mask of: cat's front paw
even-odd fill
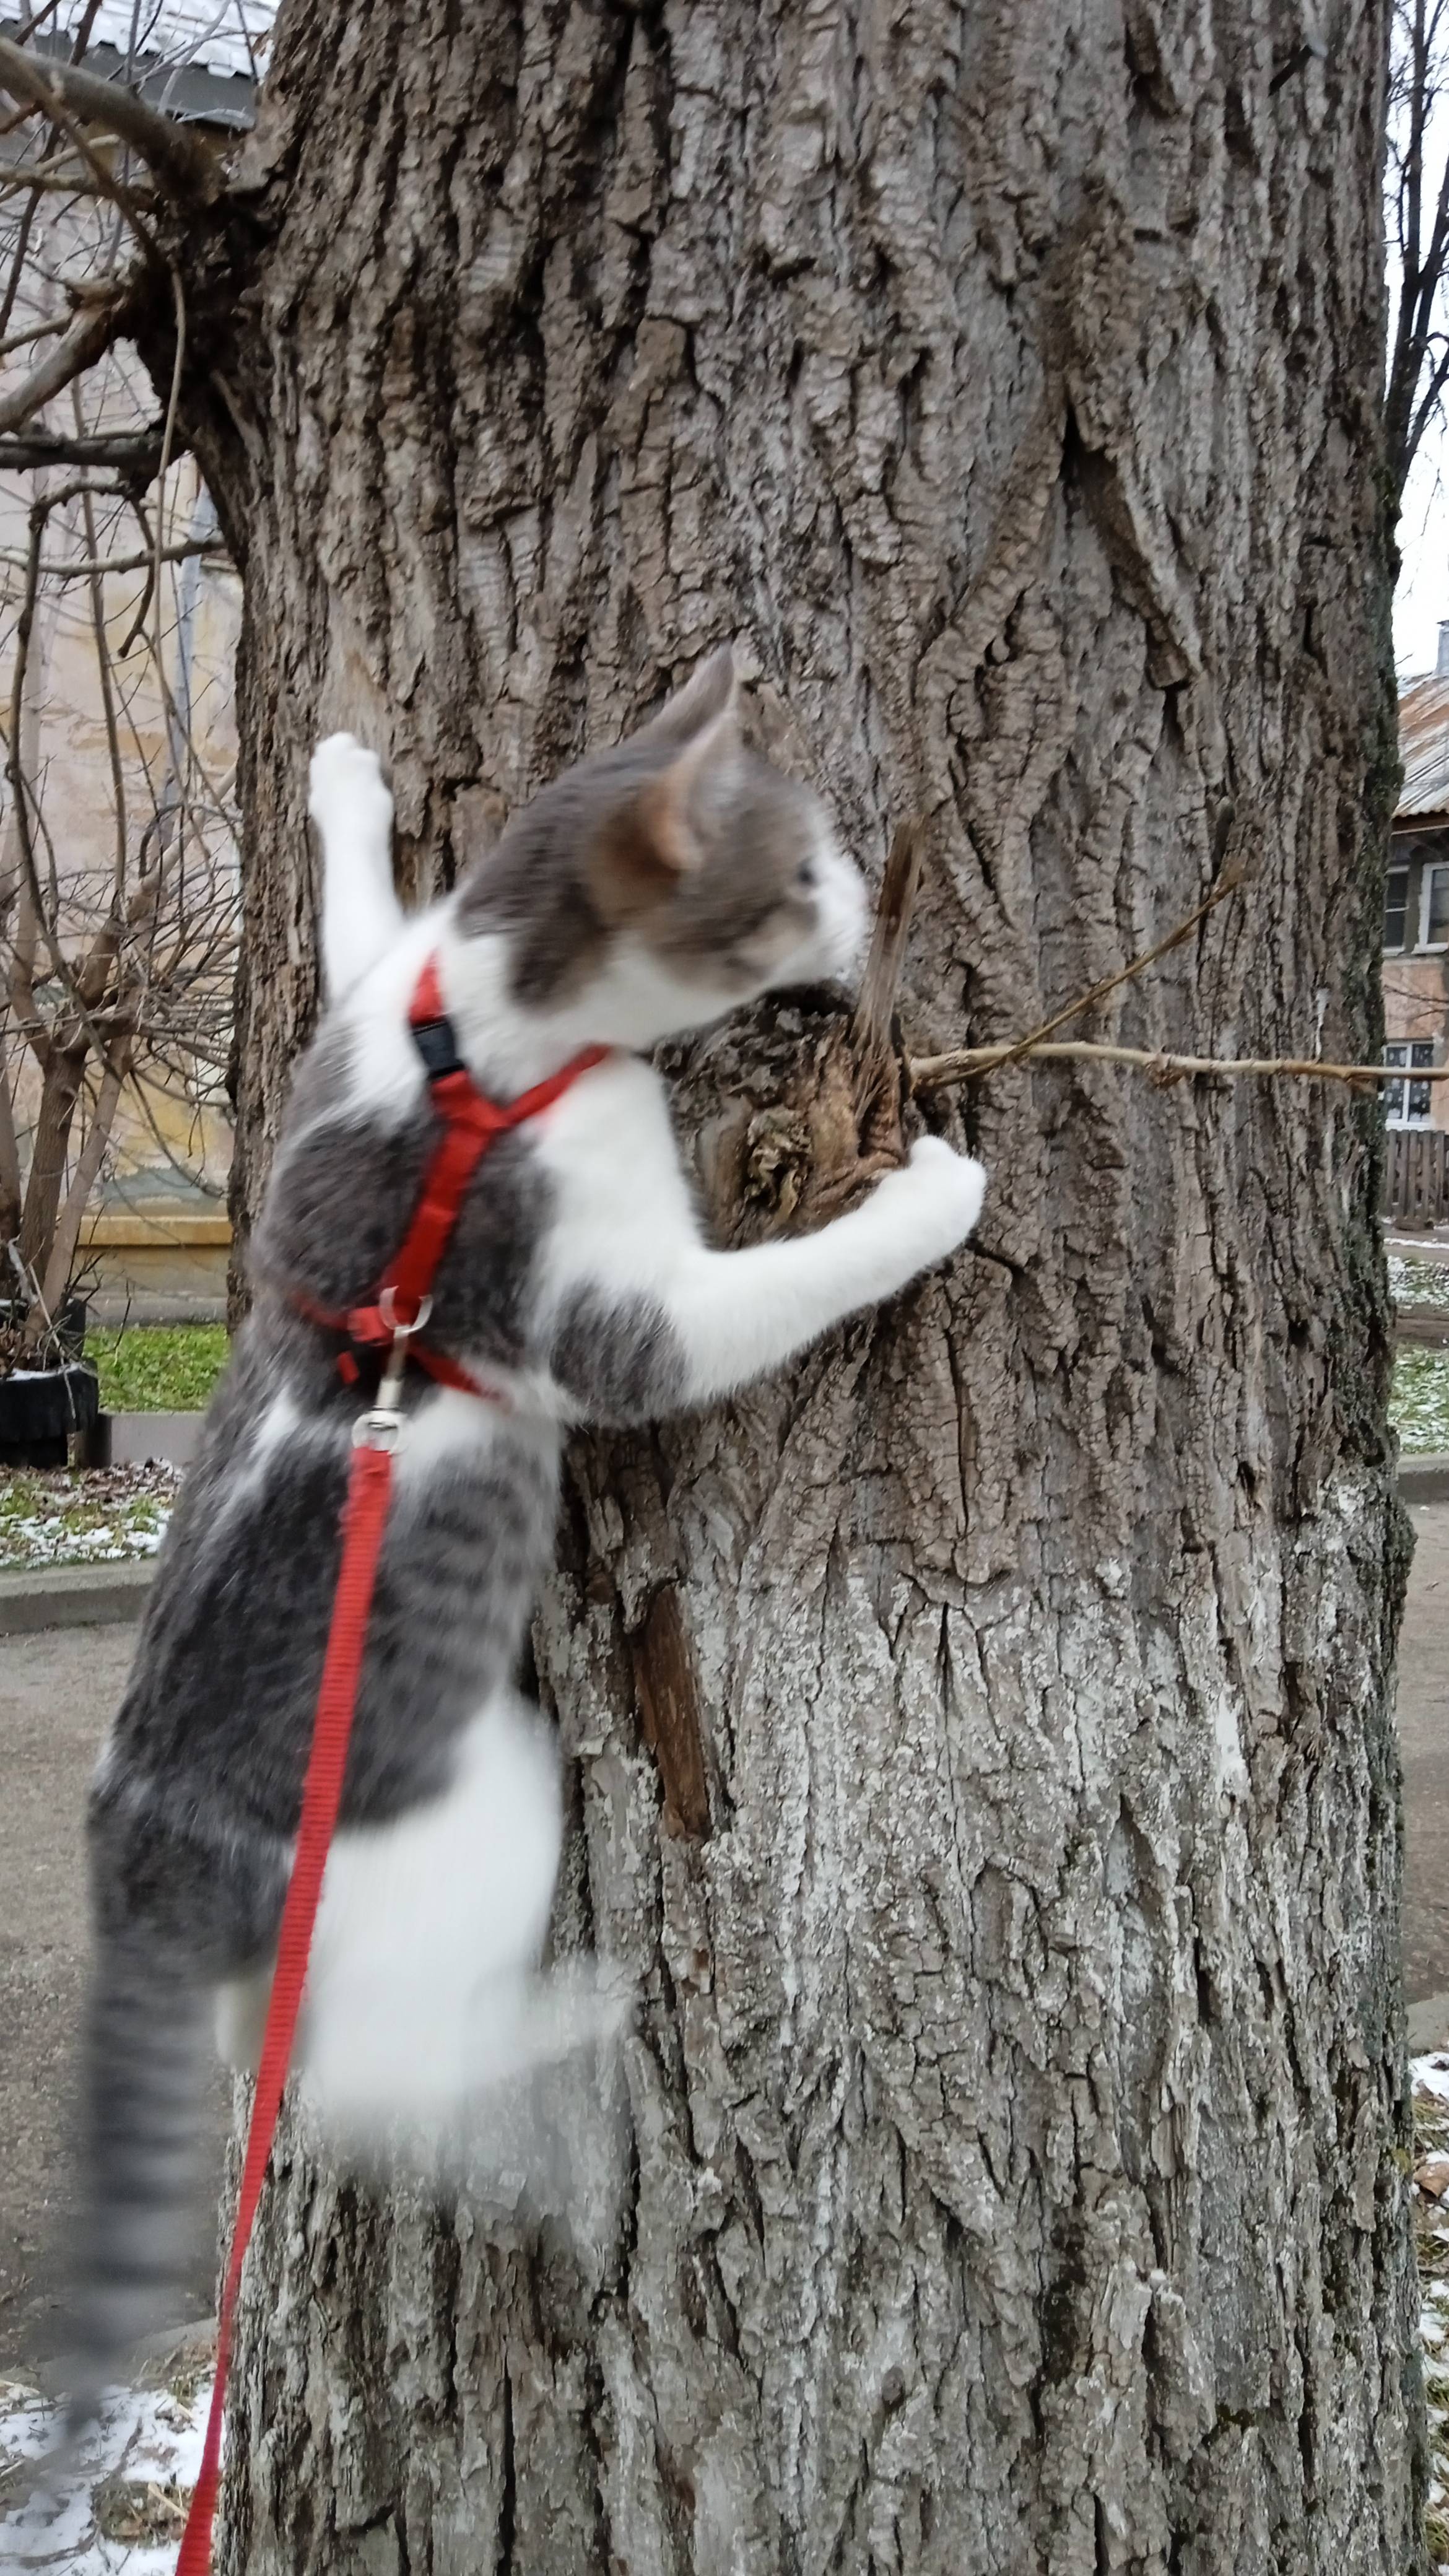
[[[957,1247],[973,1231],[983,1203],[987,1178],[984,1167],[969,1157],[958,1153],[941,1138],[927,1135],[915,1141],[906,1164],[883,1178],[869,1205],[901,1232],[901,1252],[914,1256],[912,1267],[940,1258]]]
[[[310,765],[308,811],[324,832],[345,823],[385,832],[390,832],[394,805],[377,756],[348,733],[335,733],[319,743]]]

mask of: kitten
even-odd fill
[[[541,1115],[502,1137],[479,1165],[436,1279],[428,1342],[500,1391],[490,1402],[411,1372],[341,1813],[319,1913],[297,2063],[322,2120],[342,2139],[401,2103],[437,2119],[570,2032],[569,1995],[534,1977],[550,1915],[562,1826],[555,1736],[510,1687],[539,1585],[550,1567],[562,1438],[570,1422],[632,1423],[725,1396],[955,1249],[976,1222],[985,1180],[979,1166],[929,1138],[858,1207],[813,1236],[724,1254],[706,1247],[676,1150],[663,1086],[642,1052],[773,987],[845,975],[862,944],[865,894],[812,796],[742,748],[732,658],[725,649],[644,730],[547,787],[447,900],[405,919],[392,892],[390,798],[375,758],[345,734],[323,742],[312,764],[310,808],[323,844],[322,950],[330,1006],[298,1072],[255,1244],[256,1296],[167,1535],[128,1686],[93,1783],[89,1822],[96,1960],[87,2031],[88,2327],[92,2383],[164,2304],[208,2017],[218,2003],[233,2054],[254,2055],[290,1862],[337,1567],[351,1424],[369,1398],[338,1376],[339,1338],[292,1302],[342,1310],[366,1302],[406,1231],[436,1128],[407,1004],[430,953],[461,1051],[480,1089],[507,1102],[592,1045],[613,1050]]]

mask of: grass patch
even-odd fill
[[[86,1340],[86,1355],[98,1369],[101,1407],[107,1411],[193,1411],[205,1409],[228,1356],[228,1337],[223,1325],[197,1324],[89,1329]]]
[[[1389,1411],[1405,1454],[1449,1451],[1449,1353],[1408,1347],[1396,1354]]]
[[[1441,1308],[1449,1307],[1449,1265],[1391,1252],[1387,1256],[1387,1270],[1390,1295],[1397,1306]]]

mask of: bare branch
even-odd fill
[[[1391,205],[1395,254],[1390,264],[1395,308],[1386,379],[1384,417],[1387,460],[1396,499],[1401,499],[1408,473],[1445,390],[1445,369],[1430,362],[1435,321],[1449,276],[1449,155],[1445,156],[1435,184],[1427,168],[1429,138],[1446,68],[1445,0],[1396,0],[1390,124]]]
[[[922,1060],[927,1071],[948,1061],[955,1065],[964,1054],[971,1057],[973,1070],[988,1070],[1044,1051],[1043,1044],[1055,1031],[1102,1001],[1179,946],[1211,911],[1245,882],[1246,869],[1240,865],[1224,871],[1207,897],[1160,941],[1131,959],[1125,967],[1102,979],[1019,1040],[979,1049],[953,1051],[952,1057]],[[1220,823],[1216,838],[1220,846],[1225,842],[1231,818],[1228,814]],[[964,1076],[957,1072],[936,1078],[955,1080]]]
[[[68,316],[61,314],[44,319],[12,335],[0,343],[0,361],[43,338],[52,337],[68,328]]]
[[[50,112],[59,131],[65,134],[91,174],[95,193],[114,203],[129,224],[148,260],[155,266],[161,265],[161,253],[134,191],[113,173],[92,142],[84,125],[57,99],[50,100]]]
[[[1221,1059],[1084,1041],[1039,1042],[1027,1040],[1012,1046],[986,1046],[953,1050],[940,1056],[911,1060],[909,1069],[913,1090],[924,1093],[974,1079],[1024,1059],[1035,1060],[1112,1063],[1135,1067],[1163,1080],[1196,1077],[1245,1078],[1287,1078],[1348,1083],[1357,1086],[1380,1086],[1409,1079],[1403,1067],[1331,1063],[1309,1058],[1263,1058]],[[1449,1064],[1435,1068],[1412,1068],[1414,1083],[1449,1080]]]
[[[98,573],[93,573],[88,584],[99,681],[111,768],[117,850],[112,909],[118,908],[123,896],[126,854],[126,810],[123,769],[117,727],[112,673],[107,645],[102,584]],[[94,502],[89,492],[80,496],[89,556],[94,560],[97,548]],[[73,414],[79,431],[83,424],[79,387],[71,386]]]
[[[132,1059],[133,1041],[129,1035],[120,1036],[107,1058],[85,1138],[56,1224],[38,1301],[43,1310],[58,1311],[69,1283],[83,1218],[96,1182]]]
[[[221,191],[222,175],[218,161],[189,129],[165,117],[126,88],[0,39],[0,85],[13,96],[47,112],[67,129],[73,120],[114,133],[135,151],[167,191],[187,205],[210,204]]]
[[[22,1204],[22,1185],[19,1148],[8,1070],[0,1054],[0,1242],[8,1241],[18,1229]],[[0,1004],[0,1050],[4,1040],[4,1007]]]
[[[42,562],[41,577],[64,584],[98,576],[121,575],[153,570],[157,557],[154,546],[145,551],[121,556]],[[172,564],[207,556],[227,561],[227,549],[220,535],[182,541],[160,548],[160,562]],[[28,558],[15,551],[0,550],[0,566],[24,570]]]
[[[59,343],[12,394],[0,396],[0,434],[15,430],[98,359],[121,332],[129,311],[129,299],[119,299],[113,303],[84,309],[75,316]]]
[[[97,434],[66,439],[35,430],[20,438],[0,438],[0,470],[28,470],[60,464],[115,471],[144,486],[155,480],[161,457],[161,425],[159,421],[140,431]]]

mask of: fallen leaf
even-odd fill
[[[92,2503],[98,2533],[107,2540],[155,2545],[179,2538],[184,2528],[191,2495],[173,2479],[163,2482],[130,2480],[116,2474],[93,2490]]]

